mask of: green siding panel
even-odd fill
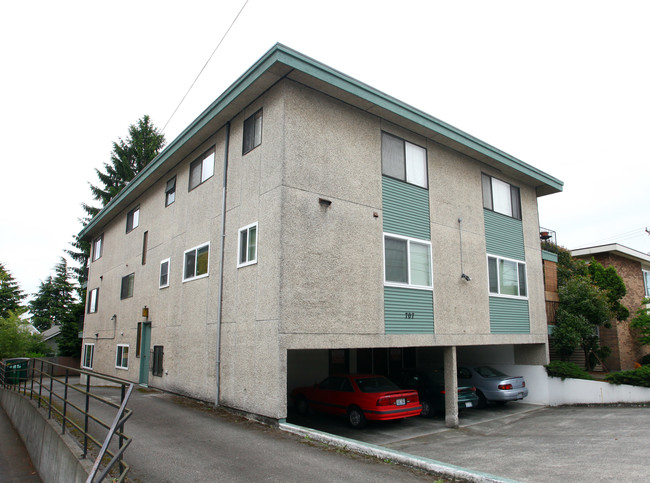
[[[490,313],[490,321],[491,333],[508,334],[516,333],[530,334],[530,321],[528,300],[504,298],[502,297],[490,297],[489,301]]]
[[[558,254],[544,250],[542,250],[542,259],[545,260],[553,262],[558,263]]]
[[[425,189],[387,177],[382,178],[382,188],[383,228],[384,232],[427,240],[430,240],[430,225],[429,192]]]
[[[384,289],[384,298],[385,330],[386,334],[434,334],[433,292],[429,291],[387,286]]]
[[[518,260],[525,261],[525,257],[522,222],[523,221],[488,210],[484,210],[484,218],[486,238],[486,245],[487,253],[499,256]]]

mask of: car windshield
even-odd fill
[[[476,371],[480,376],[485,377],[495,377],[499,376],[500,377],[507,377],[507,375],[495,369],[488,366],[480,366],[475,368]]]
[[[398,386],[386,378],[381,376],[379,377],[359,377],[354,379],[360,391],[367,393],[374,393],[379,392],[399,390]]]

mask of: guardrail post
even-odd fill
[[[30,365],[31,365],[31,369],[30,388],[30,400],[34,399],[33,398],[33,389],[35,370],[35,363],[36,363],[35,359],[32,359]]]
[[[64,391],[63,406],[62,429],[62,434],[65,434],[66,417],[67,411],[68,392],[69,376],[69,369],[66,368],[65,373],[65,380]]]
[[[41,360],[41,367],[39,375],[39,391],[38,406],[40,409],[41,405],[42,390],[43,370],[43,360]]]
[[[119,448],[121,449],[124,444],[124,424],[119,425]],[[121,453],[118,461],[120,474],[122,474],[124,470],[123,459]],[[125,386],[123,383],[121,386],[121,405],[124,401],[125,397]]]
[[[89,398],[90,388],[90,379],[91,377],[89,373],[86,378],[86,389],[85,400],[84,423],[84,444],[82,457],[84,458],[87,456],[88,440],[88,424],[89,404],[90,396]]]
[[[48,415],[48,419],[51,419],[52,403],[53,382],[53,375],[54,367],[51,363],[50,366],[50,371],[49,378],[50,376],[49,393],[49,398]]]

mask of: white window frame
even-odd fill
[[[384,153],[382,145],[382,175],[390,177],[424,189],[428,189],[428,153],[426,148],[410,142],[387,132],[382,132],[382,144],[384,136],[391,139],[402,142],[403,154],[403,164],[404,177],[397,177],[390,174],[385,174],[384,161]],[[418,173],[419,164],[417,154],[422,154],[424,158],[423,161],[423,173]],[[421,181],[416,174],[421,174],[423,178]]]
[[[116,349],[116,353],[115,366],[117,369],[128,370],[129,366],[128,367],[129,359],[129,344],[117,344]],[[126,357],[124,356],[126,351]],[[126,360],[126,365],[124,364]]]
[[[169,287],[170,283],[170,258],[166,258],[168,259],[165,259],[160,262],[159,281],[159,287],[160,289],[164,288]],[[162,283],[163,269],[163,264],[167,262],[166,279],[166,283],[164,284]]]
[[[383,251],[383,259],[384,281],[384,286],[403,287],[431,291],[433,290],[433,273],[432,250],[430,241],[412,237],[408,237],[391,233],[384,232],[382,245]],[[407,245],[407,283],[404,283],[386,280],[386,239],[389,238],[405,241]],[[412,283],[411,249],[411,243],[427,246],[429,262],[428,267],[430,279],[430,285],[417,285]]]
[[[519,187],[484,173],[482,173],[481,183],[482,187],[483,204],[483,208],[518,220],[522,220],[521,190]],[[500,191],[497,187],[507,188],[508,206],[502,207],[496,206],[501,204],[495,198],[495,193]],[[484,183],[489,180],[489,187]],[[512,197],[516,192],[516,200]]]
[[[177,177],[173,176],[172,178],[168,180],[165,186],[165,207],[169,206],[175,202],[176,186]]]
[[[126,233],[129,233],[139,226],[139,218],[140,206],[137,206],[131,210],[127,214]]]
[[[248,266],[257,263],[257,258],[259,243],[259,233],[258,222],[256,222],[239,229],[238,233],[237,266],[238,268]],[[254,258],[248,259],[248,252],[250,240],[249,236],[251,228],[255,228],[255,253]],[[242,245],[242,235],[244,232],[246,235],[246,260],[242,261],[242,255],[241,251]]]
[[[190,281],[195,280],[209,276],[210,252],[210,242],[206,242],[185,251],[183,258],[182,278],[183,283]],[[204,274],[196,275],[190,277],[186,277],[185,271],[187,254],[193,252],[198,252],[198,250],[207,246],[208,255],[206,271]],[[196,262],[196,254],[195,256],[195,268],[194,272],[196,273],[196,269],[197,265]]]
[[[263,109],[260,109],[244,121],[242,135],[242,155],[244,155],[258,147],[262,142]],[[246,135],[252,130],[251,142],[247,144],[248,137]]]
[[[103,234],[100,235],[93,240],[93,249],[92,260],[93,262],[97,260],[102,257],[103,243]]]
[[[188,191],[191,191],[204,183],[214,175],[215,153],[214,147],[199,157],[190,164],[188,186]],[[200,169],[200,175],[198,183],[192,187],[192,172],[196,169]]]
[[[135,271],[122,277],[121,281],[120,290],[120,300],[124,300],[133,297],[135,287],[134,285],[135,275]],[[130,293],[124,294],[124,289],[125,279],[127,282],[127,290],[130,285],[131,290]],[[128,279],[132,280],[132,283],[128,284]]]
[[[94,288],[88,292],[88,302],[87,313],[90,314],[97,313],[98,307],[98,294],[99,288]]]
[[[93,369],[94,354],[95,344],[93,343],[85,343],[84,346],[83,355],[81,365],[82,368],[87,369]],[[90,354],[90,359],[89,364],[86,364],[88,354]]]
[[[486,260],[486,264],[488,280],[488,292],[490,297],[499,297],[524,300],[528,299],[529,290],[527,266],[526,262],[519,260],[495,255],[487,254]],[[517,289],[520,294],[521,283],[520,278],[519,265],[523,265],[525,273],[526,296],[505,294],[500,293],[501,287],[499,264],[500,260],[508,262],[513,262],[517,264]],[[497,260],[497,290],[500,292],[494,292],[490,291],[490,278],[489,261],[491,257]]]
[[[650,298],[650,270],[642,270],[644,283],[645,292],[645,296],[646,298]]]

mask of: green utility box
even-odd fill
[[[5,383],[12,385],[18,384],[28,379],[30,358],[14,358],[5,360]]]

